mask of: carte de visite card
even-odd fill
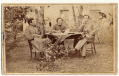
[[[118,58],[117,50],[118,46],[117,45],[118,40],[117,39],[118,34],[117,33],[118,21],[117,23],[118,17],[118,12],[117,14],[118,4],[116,3],[104,3],[100,4],[96,3],[84,3],[50,4],[16,4],[12,4],[8,3],[10,4],[2,4],[2,73],[5,74],[117,74],[117,56]]]

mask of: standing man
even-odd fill
[[[95,36],[96,30],[94,27],[93,23],[90,19],[89,15],[84,15],[83,21],[82,25],[79,26],[78,31],[80,32],[84,32],[84,38],[82,40],[78,41],[77,45],[75,46],[75,50],[80,50],[81,49],[82,60],[83,59],[84,59],[86,55],[86,48],[87,42],[89,42],[93,41]]]

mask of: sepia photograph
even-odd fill
[[[117,69],[118,45],[117,33],[118,29],[118,14],[117,10],[118,8],[118,4],[116,3],[105,3],[99,4],[95,3],[95,4],[88,3],[82,4],[71,3],[67,4],[2,4],[2,73],[5,74],[60,74],[117,74],[118,69]]]

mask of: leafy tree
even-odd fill
[[[19,28],[23,28],[23,23],[22,25],[23,21],[22,23],[23,19],[26,19],[26,17],[25,17],[28,12],[30,9],[30,7],[28,6],[5,6],[4,9],[4,16],[5,22],[4,20],[5,24],[5,28],[8,29],[11,27],[13,28],[13,31],[12,31],[14,35],[14,39],[16,39],[17,31]],[[7,25],[8,22],[9,25]]]

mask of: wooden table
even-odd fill
[[[46,37],[52,40],[55,39],[60,39],[62,43],[65,39],[74,39],[74,46],[72,47],[75,47],[77,43],[82,37],[83,33],[81,32],[71,32],[69,33],[55,33],[49,34],[51,33],[46,33],[45,36]]]

